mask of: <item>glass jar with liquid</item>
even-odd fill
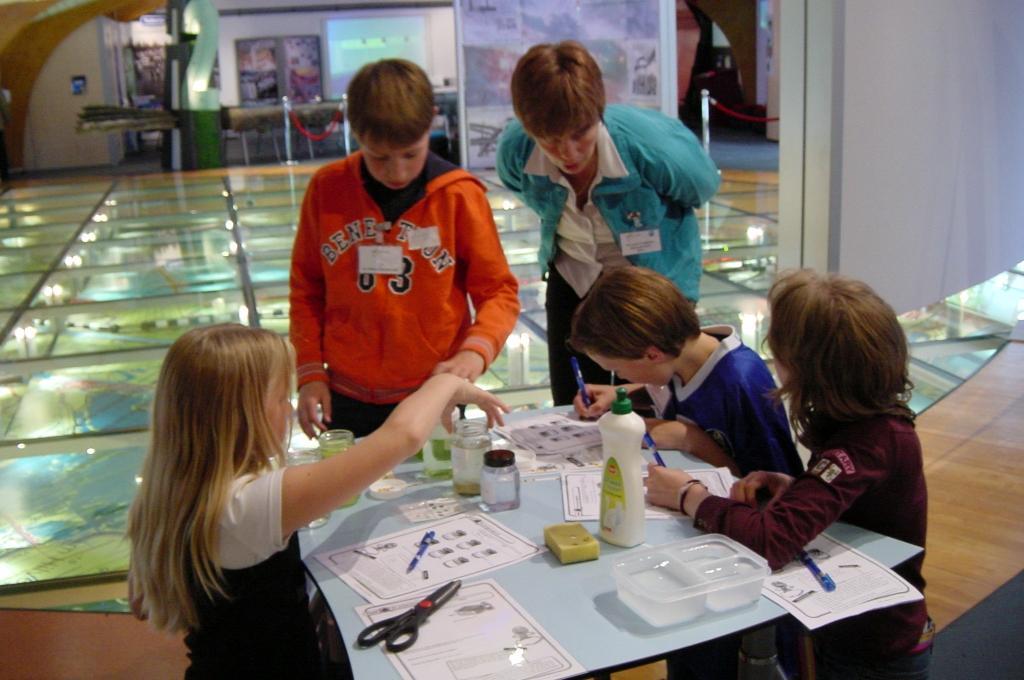
[[[451,446],[452,436],[441,425],[437,425],[422,450],[424,473],[427,477],[435,479],[450,479],[452,475]]]
[[[484,453],[490,449],[490,436],[485,422],[462,420],[457,423],[455,433],[451,442],[451,454],[453,485],[456,492],[461,495],[471,496],[480,494],[480,478],[483,465]]]
[[[318,437],[318,445],[320,454],[322,458],[326,459],[343,452],[347,450],[354,445],[354,432],[344,429],[333,429],[322,432]],[[358,501],[359,495],[358,493],[342,503],[340,507],[348,507],[354,504]]]
[[[308,449],[306,450],[290,450],[286,453],[286,457],[285,461],[287,466],[296,466],[316,463],[323,459],[321,453],[318,449]],[[325,525],[329,519],[329,515],[314,519],[307,525],[311,530]]]

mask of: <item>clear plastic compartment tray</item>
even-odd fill
[[[764,578],[770,573],[766,560],[744,546],[723,535],[710,534],[629,553],[617,561],[612,568],[620,599],[651,625],[664,626],[690,621],[709,611],[725,611],[755,602],[760,596]]]

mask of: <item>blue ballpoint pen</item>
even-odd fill
[[[570,356],[570,362],[582,401],[585,407],[589,408],[591,406],[591,402],[586,390],[585,384],[577,358],[574,356]]]
[[[643,436],[643,441],[651,451],[656,462],[659,466],[666,467],[665,463],[656,447],[652,437],[646,432]]]
[[[802,550],[797,554],[799,559],[812,574],[826,592],[831,592],[836,590],[836,584],[828,574],[823,572],[806,551]]]
[[[435,534],[434,530],[429,530],[423,535],[416,553],[410,562],[406,574],[411,572],[417,567],[418,563],[434,538]]]

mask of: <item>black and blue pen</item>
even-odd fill
[[[827,573],[823,572],[810,555],[806,551],[802,550],[798,553],[798,558],[811,573],[826,592],[832,592],[836,590],[836,585],[832,578]]]
[[[574,375],[583,404],[587,408],[591,407],[591,402],[586,390],[585,384],[577,358],[574,356],[570,356],[569,358]]]
[[[656,462],[659,466],[666,467],[665,463],[656,447],[652,437],[647,432],[643,436],[643,441],[651,451]]]
[[[407,573],[412,572],[416,567],[429,546],[435,535],[435,530],[428,530],[424,535],[421,540],[416,553],[410,562],[407,568]]]

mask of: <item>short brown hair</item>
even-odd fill
[[[783,273],[768,291],[770,321],[767,343],[776,360],[784,370],[785,380],[775,394],[789,399],[791,424],[801,442],[810,447],[821,445],[830,425],[839,422],[849,422],[886,414],[914,420],[908,404],[912,384],[908,372],[908,350],[905,336],[893,309],[866,283],[837,274],[820,274],[806,269]]]
[[[434,101],[432,87],[427,76],[421,68],[412,62],[401,59],[386,59],[364,65],[348,84],[346,113],[355,136],[363,141],[383,142],[393,146],[407,146],[419,141],[431,126],[434,116]]]
[[[616,359],[640,359],[651,345],[674,357],[678,354],[686,341],[699,335],[701,331],[694,304],[683,295],[671,280],[651,269],[628,266],[611,270],[603,274],[577,308],[573,316],[570,344],[579,351]]]
[[[532,46],[519,60],[511,78],[511,90],[514,112],[528,134],[536,138],[552,138],[574,133],[591,126],[602,119],[605,103],[605,91],[600,68],[590,53],[579,42],[568,40],[554,44],[540,44]]]

